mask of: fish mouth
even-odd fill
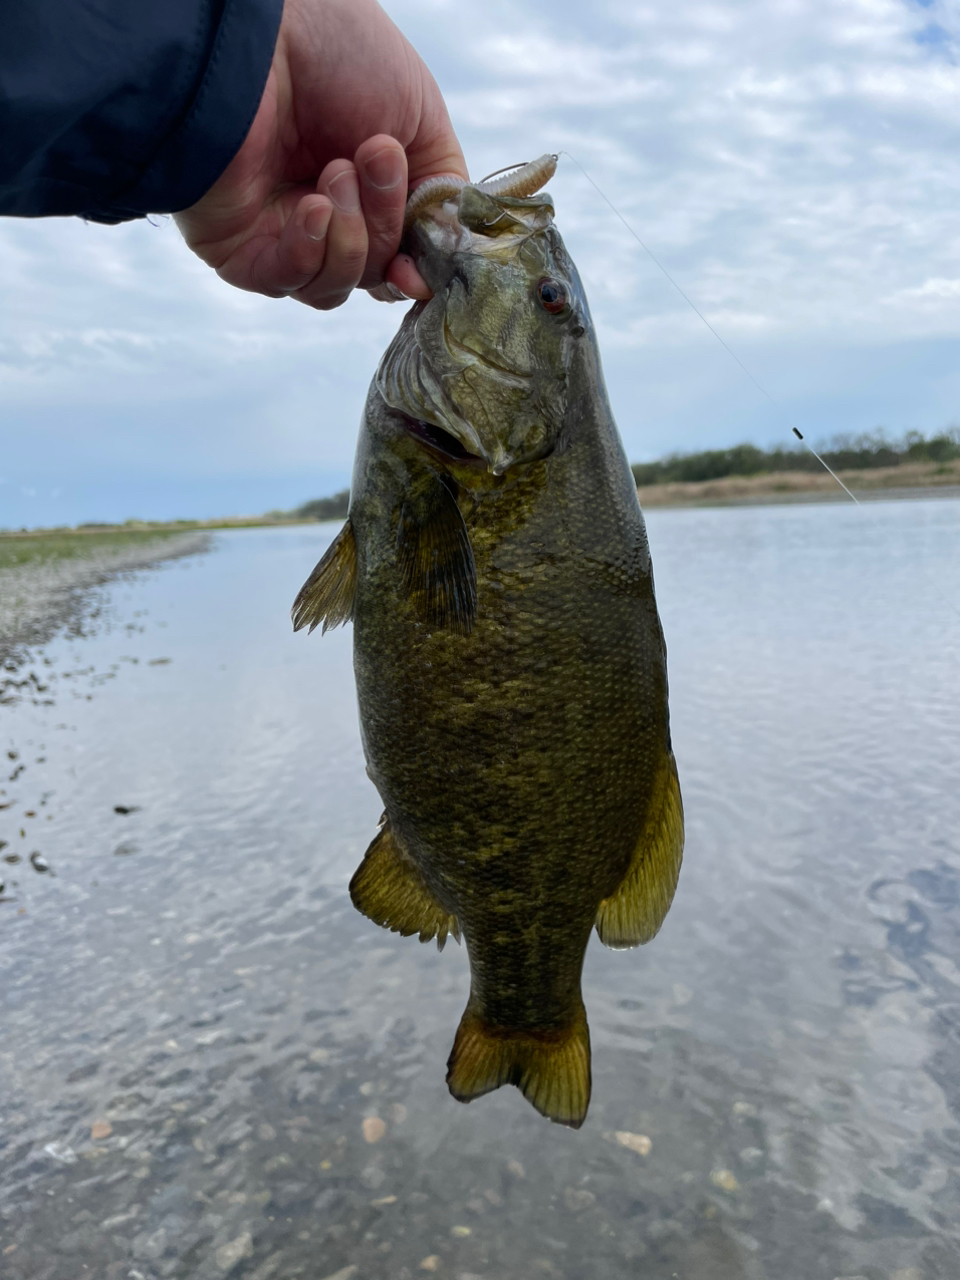
[[[486,470],[487,463],[484,458],[468,451],[457,437],[440,427],[422,420],[403,415],[407,431],[434,452],[441,455],[443,459],[462,465],[475,466]]]

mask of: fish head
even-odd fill
[[[494,195],[475,185],[465,185],[457,197],[425,211],[409,229],[405,244],[435,296],[413,308],[381,364],[377,384],[387,403],[409,417],[433,445],[450,436],[460,463],[471,461],[500,476],[514,466],[548,456],[556,447],[564,424],[574,349],[591,325],[581,283],[553,223],[553,202],[546,193],[524,198]]]

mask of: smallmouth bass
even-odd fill
[[[386,813],[349,889],[355,906],[378,925],[425,940],[464,936],[470,961],[470,996],[449,1057],[447,1081],[454,1098],[466,1102],[510,1082],[549,1119],[575,1128],[583,1124],[590,1097],[590,1045],[579,979],[592,928],[611,947],[633,947],[655,936],[671,903],[681,864],[684,816],[669,729],[666,659],[643,517],[604,387],[596,338],[580,279],[553,224],[553,201],[536,190],[545,167],[541,160],[535,183],[519,177],[421,195],[404,240],[435,296],[409,309],[372,382],[358,446],[347,522],[300,592],[293,610],[295,628],[354,623],[354,656],[364,751]]]

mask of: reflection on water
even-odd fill
[[[591,1116],[578,1134],[547,1124],[509,1088],[464,1108],[447,1097],[443,1067],[467,991],[466,956],[379,931],[352,910],[344,890],[380,814],[358,746],[348,631],[309,638],[289,632],[288,604],[333,531],[329,527],[226,533],[208,556],[159,568],[111,589],[110,625],[89,638],[53,642],[24,670],[21,701],[0,709],[0,857],[3,993],[0,1069],[0,1271],[15,1280],[198,1278],[400,1280],[432,1274],[459,1280],[644,1276],[645,1280],[955,1280],[960,1274],[960,788],[956,785],[960,737],[960,503],[656,512],[649,521],[670,658],[675,739],[688,817],[688,853],[676,903],[658,940],[638,952],[613,953],[592,942],[584,975],[596,1070]]]

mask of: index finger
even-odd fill
[[[357,150],[354,161],[360,181],[360,198],[368,236],[368,255],[359,287],[370,288],[383,282],[387,267],[397,252],[402,232],[408,185],[408,173],[406,155],[400,143],[390,135],[379,134],[365,141]]]

